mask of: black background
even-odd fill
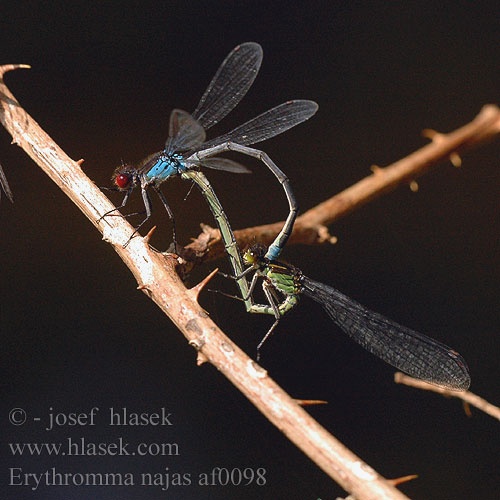
[[[99,185],[108,185],[111,172],[121,159],[131,162],[161,148],[167,135],[169,111],[175,107],[192,111],[222,59],[238,42],[257,41],[264,47],[264,62],[257,81],[241,104],[212,134],[220,133],[291,97],[317,100],[320,112],[306,124],[261,145],[291,178],[302,212],[368,175],[370,164],[388,165],[427,143],[419,134],[426,127],[448,132],[470,121],[485,104],[500,100],[500,21],[498,7],[480,3],[334,2],[56,2],[46,2],[15,2],[3,7],[0,29],[0,63],[31,63],[32,70],[9,73],[5,80],[19,101],[73,159],[85,158],[84,170]],[[0,224],[2,371],[2,483],[7,486],[9,466],[40,473],[55,466],[58,472],[190,472],[193,484],[162,492],[159,487],[40,487],[2,486],[1,498],[200,499],[333,499],[343,491],[272,426],[213,367],[195,365],[195,352],[168,320],[140,291],[128,270],[94,228],[19,148],[10,145],[10,135],[0,130],[0,158],[15,196],[15,205],[2,198]],[[473,391],[498,404],[498,379],[500,271],[500,143],[496,141],[466,155],[461,169],[444,164],[420,180],[418,194],[403,186],[330,227],[339,240],[337,246],[288,247],[283,255],[311,277],[336,286],[369,307],[455,347],[469,362]],[[412,499],[494,498],[498,490],[498,422],[476,410],[467,419],[458,401],[393,385],[391,368],[344,338],[318,306],[304,299],[265,346],[262,362],[273,378],[295,397],[326,399],[329,405],[310,408],[310,414],[386,478],[418,473],[419,479],[401,487]],[[240,159],[255,172],[251,177],[208,173],[235,229],[283,219],[288,211],[283,195],[270,173],[257,162]],[[12,457],[6,442],[63,442],[68,436],[93,441],[178,442],[180,457]],[[246,315],[239,303],[206,293],[201,302],[223,329],[251,355],[272,319]],[[200,222],[215,224],[199,192],[184,200],[189,184],[173,179],[163,189],[176,214],[182,243],[197,235]],[[215,468],[266,468],[266,486],[196,486],[197,474]],[[105,424],[108,407],[151,413],[165,407],[173,416],[173,427],[111,428]],[[45,431],[47,412],[89,412],[94,405],[101,409],[96,426]],[[155,201],[156,247],[165,248],[169,245],[170,224]],[[10,408],[20,407],[44,421],[13,428],[6,419]],[[224,260],[201,267],[189,280],[192,285],[216,265],[229,268]],[[219,279],[215,286],[231,291],[231,285]],[[138,194],[130,209],[141,205]]]

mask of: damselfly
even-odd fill
[[[276,320],[258,346],[258,352],[278,324],[282,316],[292,309],[297,303],[301,294],[306,296],[321,304],[333,322],[345,332],[349,337],[371,353],[400,370],[416,378],[441,386],[457,390],[467,390],[470,384],[470,377],[465,360],[455,351],[443,344],[424,335],[396,323],[375,312],[371,311],[332,287],[308,278],[298,268],[266,258],[266,249],[261,245],[253,245],[243,256],[245,264],[250,266],[243,272],[244,276],[255,270],[249,289],[251,296],[260,277],[263,281],[262,287],[269,304],[253,304],[254,312],[273,314]]]
[[[297,213],[297,205],[287,177],[270,158],[266,153],[248,146],[278,135],[308,119],[318,110],[316,102],[305,100],[288,101],[267,111],[229,132],[206,142],[206,131],[225,117],[242,99],[254,81],[262,62],[262,49],[258,43],[248,42],[234,48],[220,66],[201,99],[196,109],[192,114],[176,109],[170,115],[169,135],[164,150],[149,156],[137,166],[126,164],[119,166],[115,171],[112,178],[115,184],[115,189],[126,193],[121,205],[103,215],[100,220],[125,206],[134,188],[140,185],[146,216],[135,229],[126,245],[151,215],[151,204],[147,190],[150,186],[159,196],[173,224],[173,238],[176,245],[174,216],[159,186],[170,177],[177,176],[190,180],[197,184],[209,204],[219,226],[235,275],[241,274],[243,270],[240,254],[230,226],[221,205],[208,181],[199,168],[204,167],[238,173],[249,172],[246,168],[231,160],[214,156],[223,152],[234,151],[259,159],[269,168],[283,186],[289,205],[289,214],[282,229],[268,250],[267,257],[271,259],[277,258],[291,233]],[[248,294],[245,277],[237,281],[243,296]],[[250,303],[246,300],[247,309]]]

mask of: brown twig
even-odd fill
[[[429,130],[424,130],[424,135],[431,139],[430,143],[402,159],[384,168],[372,166],[372,174],[327,200],[312,208],[297,218],[289,243],[316,244],[333,241],[326,226],[369,202],[395,189],[401,185],[411,185],[416,179],[444,161],[449,160],[457,167],[461,162],[459,155],[497,136],[500,131],[500,109],[494,105],[486,105],[471,122],[456,130],[447,134],[442,134]],[[210,260],[222,257],[224,253],[219,231],[203,225],[203,232],[187,247],[203,260]],[[245,248],[257,240],[267,245],[271,243],[283,226],[283,221],[271,224],[234,231],[240,248]]]
[[[114,208],[107,198],[83,173],[79,163],[70,159],[22,108],[3,82],[3,73],[21,66],[0,66],[0,120],[13,137],[13,141],[25,150],[29,155],[70,198],[102,233],[104,240],[110,243],[134,275],[141,290],[149,296],[169,317],[198,352],[198,363],[209,362],[228,378],[261,412],[330,476],[347,491],[353,493],[357,499],[402,499],[406,497],[332,436],[313,419],[268,376],[267,372],[249,358],[215,325],[196,301],[200,286],[188,291],[174,270],[181,259],[157,253],[149,247],[145,238],[136,237],[123,249],[133,229],[123,217],[109,217],[97,223],[100,215]],[[500,111],[492,106],[484,109],[468,127],[472,129],[461,142],[451,138],[452,148],[445,148],[448,153],[493,136],[493,128],[500,120]],[[321,232],[321,225],[332,221],[331,200],[303,215],[296,235],[304,234],[304,222],[317,235],[309,242],[316,242]],[[336,209],[338,214],[344,214],[375,197],[365,182],[358,190],[362,191],[364,201],[354,201],[352,191],[347,190],[334,205],[340,205],[343,210]],[[397,184],[389,174],[376,173],[372,182],[378,192],[385,192]],[[281,223],[260,228],[259,237],[264,241],[276,233],[275,227],[281,227]],[[434,154],[436,162],[445,156],[442,150],[440,155]],[[430,158],[425,158],[426,163],[425,168],[429,167]]]
[[[394,379],[395,383],[403,384],[412,387],[441,394],[446,397],[454,397],[460,399],[465,403],[469,404],[481,410],[496,419],[500,421],[500,408],[488,402],[484,399],[469,391],[464,391],[458,392],[435,386],[409,376],[400,372],[395,372]]]

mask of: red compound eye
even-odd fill
[[[131,179],[128,175],[124,174],[118,174],[115,179],[115,181],[116,185],[120,188],[126,188],[129,184],[131,180]]]

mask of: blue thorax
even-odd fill
[[[175,153],[170,154],[162,151],[156,158],[152,160],[152,166],[145,174],[145,176],[149,181],[154,179],[158,182],[162,182],[175,175],[179,175],[188,170],[181,154]]]

